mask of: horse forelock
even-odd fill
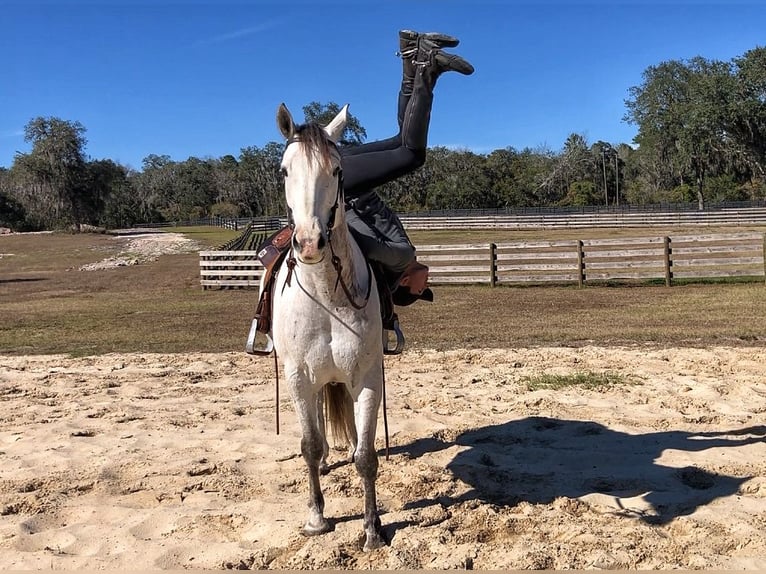
[[[311,122],[297,126],[294,137],[297,143],[303,147],[309,162],[318,159],[323,166],[330,166],[336,148],[334,144],[328,137],[323,128],[317,123]]]

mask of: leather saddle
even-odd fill
[[[398,280],[393,291],[383,269],[379,264],[368,260],[372,268],[378,289],[383,327],[386,332],[384,339],[384,354],[401,354],[405,344],[405,339],[398,322],[395,306],[408,306],[419,300],[432,302],[434,298],[433,292],[427,285],[428,267],[415,261],[408,268]],[[263,288],[249,332],[245,349],[248,354],[269,355],[273,350],[273,342],[270,335],[271,327],[272,304],[275,272],[286,258],[292,235],[292,228],[287,225],[269,237],[260,245],[257,256],[264,267],[265,278]]]

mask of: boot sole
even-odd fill
[[[432,32],[424,33],[420,33],[410,30],[400,30],[399,35],[400,39],[407,41],[415,41],[419,38],[427,39],[439,45],[439,47],[447,47],[452,48],[459,45],[459,39],[445,34]]]

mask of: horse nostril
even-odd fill
[[[301,243],[295,235],[293,235],[292,239],[292,243],[294,250],[300,253],[302,249],[302,245]]]
[[[325,237],[323,235],[319,237],[317,245],[318,246],[318,250],[322,250],[325,247],[326,243]]]

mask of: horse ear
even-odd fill
[[[340,139],[346,127],[348,120],[348,104],[346,104],[335,117],[324,129],[328,136],[332,141],[337,143]]]
[[[295,125],[292,117],[288,109],[284,103],[281,103],[278,109],[277,116],[277,124],[280,131],[286,140],[290,139],[295,134]]]

